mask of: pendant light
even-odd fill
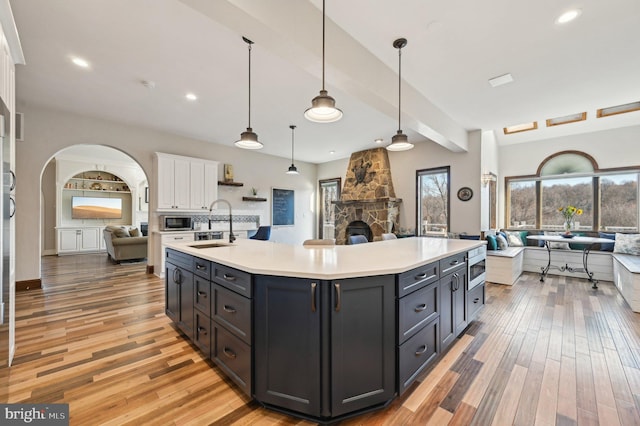
[[[295,175],[299,174],[298,170],[294,164],[294,129],[297,127],[294,125],[290,125],[289,127],[290,127],[292,132],[291,153],[292,164],[291,165],[286,173],[286,174]]]
[[[392,151],[403,151],[411,149],[415,146],[408,141],[408,137],[401,131],[401,80],[401,49],[406,46],[407,40],[403,38],[393,41],[393,46],[398,49],[399,64],[398,73],[399,100],[398,103],[398,129],[396,135],[393,136],[391,144],[386,147],[387,150]]]
[[[251,127],[251,51],[253,42],[245,37],[242,37],[244,41],[248,46],[249,57],[249,61],[248,96],[249,101],[248,124],[246,131],[241,133],[241,137],[240,140],[236,141],[235,144],[239,148],[255,150],[263,148],[263,144],[258,141],[258,137],[256,133],[254,133]]]
[[[337,121],[341,119],[343,115],[342,111],[335,107],[335,99],[327,94],[329,93],[325,89],[325,0],[323,0],[322,38],[322,88],[319,93],[319,95],[313,98],[311,108],[307,109],[304,114],[305,118],[313,122],[322,123],[329,123]]]

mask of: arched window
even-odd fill
[[[506,214],[508,228],[560,230],[565,219],[557,210],[570,205],[583,210],[583,214],[575,219],[576,229],[586,231],[637,232],[639,220],[638,203],[638,186],[640,167],[619,169],[600,169],[594,158],[588,154],[578,151],[562,151],[546,158],[540,163],[536,175],[511,177],[506,179],[506,189],[507,193]]]

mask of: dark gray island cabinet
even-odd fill
[[[330,422],[382,407],[410,388],[420,374],[425,371],[465,328],[469,320],[466,286],[466,251],[400,273],[339,279],[315,279],[253,274],[169,248],[166,252],[166,313],[195,345],[213,361],[247,394],[266,407],[323,423]],[[484,301],[484,285],[481,290],[474,289],[474,314]]]

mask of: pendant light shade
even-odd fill
[[[294,164],[294,129],[297,127],[294,125],[290,125],[289,127],[290,127],[292,132],[291,153],[291,159],[292,161],[291,165],[286,173],[286,174],[295,175],[299,174],[298,170]]]
[[[342,111],[335,106],[335,99],[327,94],[329,93],[325,89],[325,0],[323,0],[322,40],[322,88],[320,91],[319,95],[313,98],[311,108],[307,109],[304,114],[305,118],[313,122],[322,123],[328,123],[337,121],[341,119],[343,114]]]
[[[242,132],[240,140],[236,141],[235,144],[237,147],[245,149],[250,149],[254,150],[263,148],[263,144],[258,141],[258,137],[256,133],[254,133],[251,127],[251,51],[253,42],[245,37],[242,38],[248,46],[249,57],[248,90],[248,104],[249,108],[248,115],[248,126],[245,132]]]
[[[396,134],[392,138],[391,144],[386,147],[387,150],[392,151],[403,151],[411,149],[415,146],[408,141],[408,137],[401,131],[401,80],[401,49],[406,46],[407,40],[403,38],[393,41],[393,46],[398,49],[399,64],[398,73],[398,92],[399,96],[398,107],[398,129]]]

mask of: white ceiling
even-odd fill
[[[296,158],[316,164],[348,156],[351,152],[376,146],[374,140],[382,137],[387,145],[398,126],[398,55],[391,43],[401,36],[409,40],[402,52],[402,128],[414,143],[430,143],[429,139],[458,152],[467,148],[466,130],[495,130],[501,145],[640,124],[640,111],[596,120],[595,109],[640,101],[640,0],[606,0],[516,2],[507,0],[464,1],[408,0],[384,1],[356,0],[326,0],[326,87],[344,113],[344,119],[334,124],[307,123],[302,114],[321,87],[322,0],[12,0],[12,5],[27,64],[17,68],[17,96],[19,101],[153,128],[219,144],[231,145],[248,126],[247,83],[248,55],[242,34],[255,42],[252,53],[252,126],[268,154],[289,158],[291,138],[290,124],[296,124]],[[586,111],[588,121],[546,128],[543,120]],[[535,120],[540,129],[504,137],[502,127]],[[553,23],[559,14],[574,6],[583,10],[579,19],[562,27]],[[487,79],[511,72],[514,83],[491,89]],[[90,61],[90,70],[79,69],[69,61],[74,54]],[[183,96],[192,91],[200,97],[192,103]],[[155,89],[144,87],[142,80],[154,81]]]

